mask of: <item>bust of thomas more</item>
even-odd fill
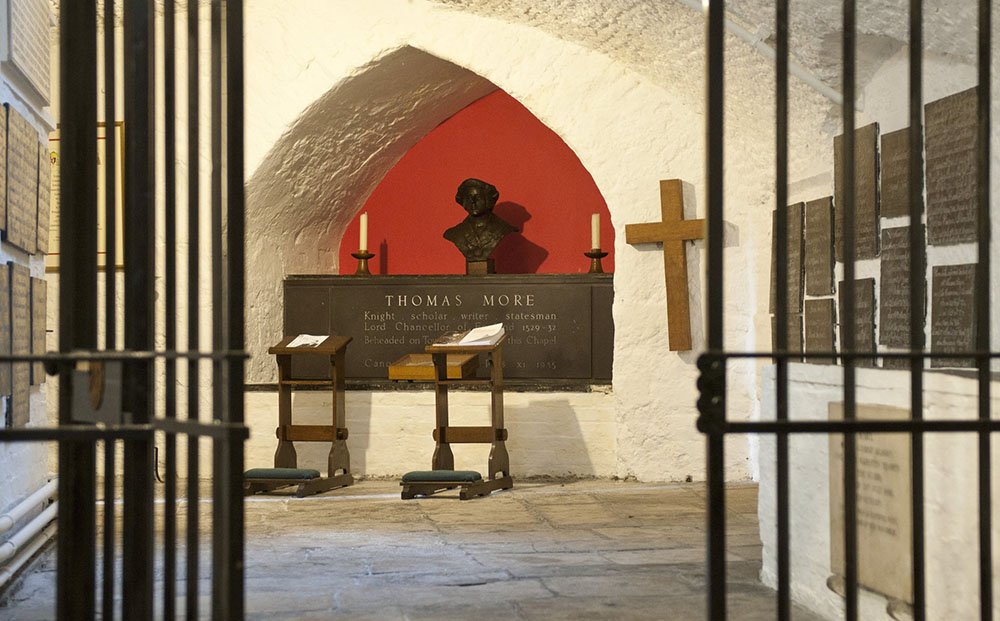
[[[496,187],[486,182],[472,178],[462,181],[457,191],[456,200],[469,214],[462,222],[444,231],[443,237],[455,244],[468,262],[487,260],[503,237],[517,230],[516,228],[492,212],[499,197]]]

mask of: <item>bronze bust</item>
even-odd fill
[[[503,237],[517,230],[516,228],[492,212],[499,197],[499,193],[495,186],[477,179],[469,178],[462,182],[457,190],[456,201],[468,212],[468,216],[460,223],[446,230],[443,234],[444,238],[452,242],[466,258],[467,262],[487,261],[489,257]]]

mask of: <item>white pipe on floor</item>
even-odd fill
[[[0,571],[0,592],[6,585],[17,573],[37,552],[43,546],[52,539],[58,529],[56,523],[52,523],[43,529],[40,535],[29,546],[25,548],[9,563]]]
[[[11,558],[14,557],[18,550],[39,533],[51,522],[56,518],[58,511],[58,502],[54,502],[41,513],[7,540],[0,544],[0,563],[4,563]]]
[[[789,73],[838,105],[842,105],[842,94],[819,79],[807,69],[793,59],[789,58]],[[750,44],[761,53],[772,60],[776,58],[776,50],[764,41],[770,34],[760,30],[755,34],[750,32],[726,16],[724,21],[726,29],[739,38]],[[705,12],[705,0],[677,0],[683,4],[700,12]],[[855,102],[856,109],[860,111],[863,107],[860,102]]]
[[[13,528],[14,524],[43,502],[55,497],[58,489],[58,477],[55,477],[42,487],[28,497],[5,514],[0,515],[0,534],[5,533]]]

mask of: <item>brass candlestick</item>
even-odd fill
[[[587,252],[584,253],[587,257],[591,259],[591,263],[589,273],[603,273],[602,262],[601,260],[609,254],[603,251],[599,248],[594,248]]]
[[[371,275],[368,266],[368,261],[376,255],[366,250],[359,250],[359,251],[351,254],[351,256],[357,259],[358,263],[355,275]]]

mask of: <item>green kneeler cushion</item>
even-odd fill
[[[402,483],[425,483],[448,482],[466,482],[471,483],[482,480],[480,472],[472,471],[442,470],[432,470],[430,471],[412,471],[405,474],[402,479]]]
[[[320,471],[313,469],[287,468],[255,468],[246,471],[244,477],[250,479],[299,479],[306,480],[320,477]]]

